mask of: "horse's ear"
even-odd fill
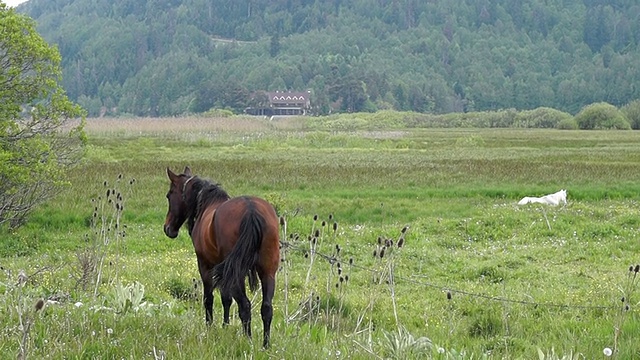
[[[169,178],[173,183],[178,176],[174,173],[167,167],[167,174]]]
[[[188,176],[192,176],[191,170],[187,165],[184,170],[184,174]]]

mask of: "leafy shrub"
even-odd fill
[[[636,130],[640,129],[640,99],[631,102],[624,106],[621,110],[630,124],[631,128]]]
[[[223,118],[230,117],[234,115],[232,111],[231,110],[223,109],[219,109],[213,108],[201,114],[205,117],[219,118]]]
[[[561,120],[561,121],[558,122],[557,127],[558,129],[565,130],[575,130],[579,129],[578,122],[577,124],[576,120],[572,117]]]
[[[515,127],[528,128],[557,128],[560,123],[569,119],[573,119],[571,114],[554,109],[545,107],[541,107],[532,110],[528,110],[517,113],[513,126]]]
[[[593,129],[630,129],[630,125],[625,118],[622,112],[612,105],[604,102],[591,104],[585,107],[576,115],[575,119],[580,129],[592,130]]]

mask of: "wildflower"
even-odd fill
[[[610,357],[612,354],[612,350],[609,348],[607,347],[603,349],[603,353],[606,357]]]
[[[113,334],[113,329],[111,328],[107,328],[106,332],[110,335]]]
[[[441,347],[438,347],[438,350],[437,350],[439,354],[441,354],[445,353],[445,349]]]

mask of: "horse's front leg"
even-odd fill
[[[199,269],[201,277],[203,284],[203,304],[205,309],[206,317],[206,321],[207,325],[211,325],[213,318],[213,280],[211,274],[211,268],[203,265],[199,264]]]

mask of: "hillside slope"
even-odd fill
[[[240,111],[250,104],[253,90],[311,90],[315,113],[333,111],[368,111],[387,108],[437,113],[507,108],[530,109],[543,105],[574,113],[587,104],[603,100],[619,106],[640,97],[640,5],[631,0],[521,0],[453,0],[449,1],[395,0],[31,0],[18,9],[37,20],[39,31],[48,41],[58,44],[63,59],[64,85],[70,96],[95,115],[101,111],[157,116],[199,112],[218,106]]]

